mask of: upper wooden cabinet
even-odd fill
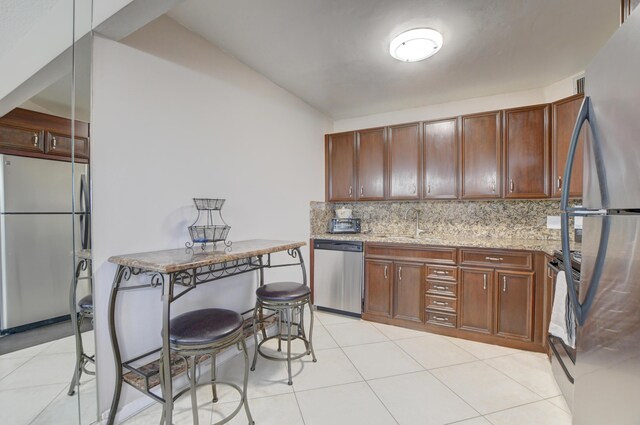
[[[458,131],[456,118],[449,119],[430,122],[425,122],[423,126],[423,152],[424,156],[423,161],[424,170],[423,193],[423,199],[457,199],[458,153]]]
[[[351,201],[355,200],[355,158],[356,154],[355,137],[355,132],[348,132],[339,134],[327,135],[325,145],[326,169],[326,197],[328,201]]]
[[[386,195],[386,135],[385,128],[372,129],[359,131],[356,134],[357,149],[356,154],[357,169],[356,200],[384,200]]]
[[[504,193],[506,198],[543,198],[549,196],[549,124],[549,105],[538,105],[529,107],[506,110],[504,114]]]
[[[571,138],[579,111],[584,97],[583,95],[577,95],[559,101],[552,104],[552,145],[551,149],[552,163],[552,175],[551,180],[553,197],[560,197],[563,181],[566,162]],[[584,138],[587,131],[588,125],[585,125],[582,129],[573,164],[573,168],[569,193],[570,197],[578,197],[582,196],[583,175],[583,152]]]
[[[388,132],[389,194],[388,199],[399,200],[405,200],[420,199],[421,161],[420,123],[409,124],[389,127]]]
[[[621,5],[620,24],[622,25],[636,8],[640,5],[640,0],[621,0]]]
[[[500,194],[501,122],[501,111],[463,116],[461,120],[461,195],[462,199],[485,198],[500,198]]]
[[[71,157],[72,130],[71,125],[71,120],[65,118],[24,109],[16,108],[0,118],[0,153],[13,155],[70,161]],[[89,156],[89,124],[75,120],[74,136],[75,140],[75,159],[79,162],[88,162]]]

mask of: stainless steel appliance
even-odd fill
[[[75,187],[83,191],[76,219],[72,221],[72,179],[71,164],[67,162],[5,155],[0,155],[0,258],[1,296],[0,333],[10,333],[69,317],[69,287],[73,277],[72,242],[72,222],[76,227],[76,247],[89,247],[89,212],[80,208],[88,206],[88,187],[86,183],[87,165],[76,164]]]
[[[320,310],[331,311],[360,317],[362,312],[364,277],[364,270],[363,243],[355,241],[314,240],[314,304]]]
[[[334,218],[330,220],[328,232],[338,234],[340,233],[345,234],[353,234],[361,232],[361,220],[358,218],[348,218],[342,219],[338,218]]]
[[[549,334],[547,338],[552,354],[551,361],[553,373],[560,389],[570,409],[573,403],[574,389],[574,381],[576,357],[576,349],[566,345],[562,339],[553,335]],[[547,265],[554,283],[553,290],[555,294],[555,284],[557,275],[562,271],[566,273],[571,273],[575,284],[575,291],[580,290],[577,284],[580,280],[580,272],[581,268],[580,257],[580,252],[575,252],[571,253],[571,262],[569,266],[564,262],[564,257],[562,252],[556,251],[553,258]]]
[[[586,95],[574,131],[566,168],[561,200],[562,216],[563,256],[566,264],[570,262],[569,220],[571,216],[584,214],[582,248],[580,291],[567,291],[578,323],[573,414],[573,423],[577,425],[593,425],[610,424],[623,425],[638,424],[640,420],[640,307],[640,118],[640,91],[639,87],[640,61],[640,13],[635,13],[626,21],[601,50],[586,69]],[[579,130],[587,122],[591,131],[585,145],[583,202],[584,208],[568,209],[568,193]],[[575,284],[571,274],[567,274],[569,289]]]

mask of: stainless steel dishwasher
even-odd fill
[[[330,311],[360,317],[362,312],[363,298],[364,272],[363,243],[354,241],[320,240],[314,240],[314,304],[320,310]]]

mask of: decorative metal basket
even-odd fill
[[[225,202],[225,199],[220,199],[198,198],[193,198],[195,205],[198,210],[220,210]]]
[[[230,247],[233,243],[226,240],[231,227],[225,222],[222,216],[221,209],[226,199],[193,198],[194,203],[198,212],[198,216],[191,226],[188,227],[191,239],[191,241],[186,243],[187,248],[191,248],[196,244],[201,244],[201,248],[204,250],[207,243],[214,243],[214,247],[217,242],[224,242],[225,246]],[[217,211],[220,219],[223,224],[214,224],[213,211]]]
[[[193,225],[188,227],[193,244],[194,243],[214,243],[216,242],[225,241],[229,232],[231,227],[227,225],[200,225],[202,226]]]

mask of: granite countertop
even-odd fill
[[[76,256],[80,259],[86,259],[90,260],[92,259],[91,254],[91,250],[89,249],[82,249],[76,251]]]
[[[437,237],[433,236],[428,236],[416,238],[409,236],[400,236],[373,234],[333,234],[325,233],[310,236],[314,239],[344,240],[368,242],[390,243],[420,245],[466,247],[504,249],[511,249],[533,251],[541,251],[551,256],[555,250],[561,250],[561,240],[500,238],[466,238],[442,236]],[[581,250],[580,244],[573,242],[572,249]]]
[[[204,250],[197,246],[190,248],[184,248],[111,256],[108,261],[115,264],[137,268],[147,271],[170,273],[242,259],[298,248],[304,246],[306,242],[255,239],[257,240],[236,241],[229,249],[220,243],[215,251],[211,245]]]

